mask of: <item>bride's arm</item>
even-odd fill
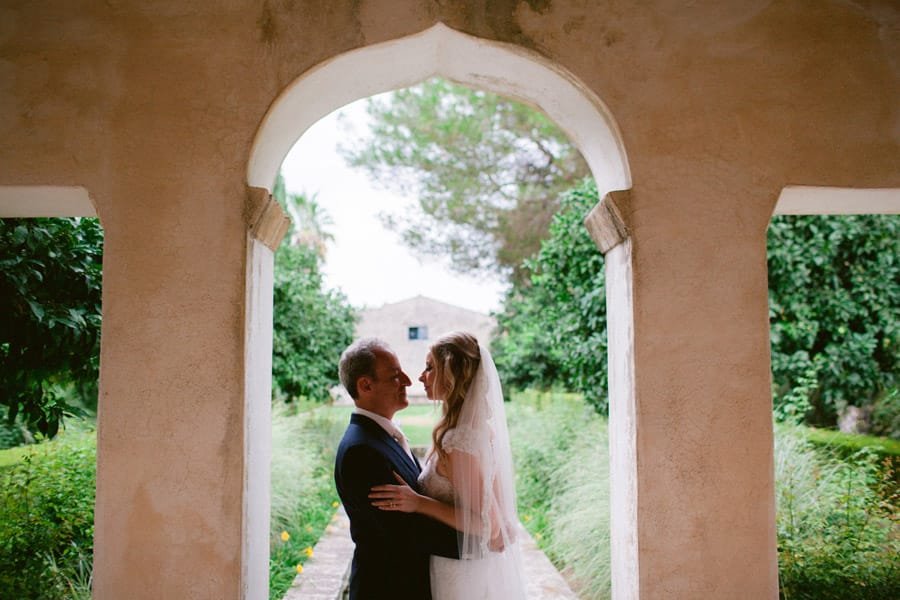
[[[468,515],[462,509],[416,492],[411,488],[395,473],[399,485],[383,485],[373,487],[369,495],[373,505],[382,510],[391,511],[414,512],[428,516],[460,531],[468,529],[467,533],[480,535],[482,531],[481,511],[480,506],[469,507]],[[479,467],[475,458],[470,454],[459,451],[455,451],[450,454],[450,470],[466,469],[468,473],[474,474],[472,484],[479,487],[473,497],[482,498],[480,488],[482,484]]]
[[[394,474],[400,484],[396,485],[382,485],[373,487],[370,492],[369,497],[373,506],[385,511],[394,511],[423,514],[456,529],[462,528],[462,521],[459,517],[454,506],[416,492],[398,476]]]

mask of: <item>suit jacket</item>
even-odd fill
[[[421,471],[418,461],[409,457],[398,443],[374,421],[362,415],[353,414],[337,451],[335,467],[336,488],[350,520],[351,536],[356,546],[351,567],[350,600],[431,600],[429,562],[431,554],[458,559],[457,531],[423,515],[380,510],[372,506],[368,495],[372,486],[383,484],[397,484],[392,472],[396,472],[414,489],[420,492],[417,479]]]

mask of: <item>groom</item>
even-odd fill
[[[396,511],[382,511],[372,506],[368,495],[372,486],[397,483],[392,473],[397,472],[415,491],[420,491],[417,478],[421,470],[402,433],[391,421],[395,413],[407,407],[406,389],[412,382],[403,371],[396,356],[384,342],[370,338],[359,340],[346,349],[341,356],[339,368],[340,379],[356,406],[337,452],[334,474],[337,490],[350,520],[352,538],[355,545],[350,577],[350,600],[430,600],[429,556],[433,554],[458,559],[457,531],[421,515]]]

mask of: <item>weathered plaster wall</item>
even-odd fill
[[[342,52],[421,31],[438,21],[470,34],[535,50],[568,69],[606,102],[617,120],[627,149],[634,186],[623,215],[632,233],[638,536],[641,597],[774,597],[774,545],[764,229],[779,191],[785,184],[900,187],[900,40],[896,2],[877,2],[622,2],[615,0],[452,1],[206,1],[18,2],[0,6],[0,185],[67,185],[87,188],[106,229],[95,586],[97,598],[147,597],[220,598],[240,596],[244,393],[246,220],[244,178],[252,140],[268,107],[285,87],[309,68]]]

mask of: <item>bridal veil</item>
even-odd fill
[[[452,485],[455,491],[456,509],[461,511],[463,519],[460,541],[460,559],[471,560],[471,590],[486,589],[503,590],[503,598],[524,598],[524,575],[522,571],[512,456],[500,380],[489,350],[479,344],[480,362],[464,401],[456,427],[444,436],[442,445],[450,460]],[[485,585],[482,589],[477,580],[483,577]]]

